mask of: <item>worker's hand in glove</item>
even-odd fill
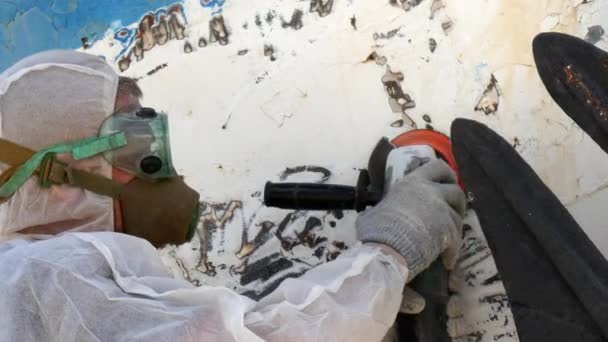
[[[441,255],[445,266],[449,270],[453,269],[461,244],[462,219],[466,208],[466,197],[457,184],[456,175],[443,160],[432,160],[412,171],[389,188],[387,193],[378,205],[360,214],[356,222],[357,238],[364,242],[374,242],[387,245],[404,257],[409,271],[408,281],[412,279]]]

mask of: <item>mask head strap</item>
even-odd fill
[[[34,174],[38,174],[41,187],[47,187],[54,184],[66,184],[81,187],[90,191],[118,199],[122,189],[122,185],[105,177],[72,168],[56,159],[56,153],[71,153],[75,160],[87,158],[103,152],[110,148],[117,148],[123,146],[126,142],[124,135],[116,134],[111,136],[87,139],[71,144],[58,144],[38,152],[32,150],[4,139],[0,139],[0,161],[13,166],[20,165],[9,169],[10,174],[0,176],[0,180],[6,180],[0,187],[0,197],[8,198],[12,195]]]

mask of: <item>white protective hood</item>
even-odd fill
[[[119,76],[100,57],[73,51],[54,50],[36,54],[22,60],[0,74],[0,137],[35,150],[39,150],[54,144],[96,136],[103,120],[113,112]],[[35,175],[7,201],[0,206],[0,241],[13,237],[16,232],[44,234],[74,231],[113,230],[113,220],[112,199],[77,188],[65,186],[54,186],[49,189],[39,188]],[[106,177],[111,177],[111,166],[100,157],[70,163],[73,167],[97,173]],[[62,156],[66,162],[70,160],[68,156]]]

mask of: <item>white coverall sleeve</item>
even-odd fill
[[[407,277],[407,270],[396,258],[382,252],[380,248],[358,244],[337,259],[311,270],[300,278],[286,280],[268,296],[257,303],[226,288],[205,286],[195,287],[188,282],[170,278],[155,249],[145,240],[117,233],[73,233],[42,241],[13,240],[0,245],[0,330],[1,341],[296,341],[373,341],[381,339],[393,322],[400,305],[403,286]]]
[[[335,260],[312,269],[301,277],[287,279],[273,292],[259,301],[253,311],[247,314],[245,322],[250,329],[268,341],[380,341],[393,324],[401,304],[402,294],[408,271],[401,256],[386,247],[358,244]]]

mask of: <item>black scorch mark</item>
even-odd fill
[[[389,2],[392,6],[396,7],[401,8],[406,11],[410,10],[414,7],[418,6],[423,0],[389,0]]]
[[[518,137],[514,137],[512,146],[513,146],[514,150],[515,149],[521,145],[521,143]]]
[[[276,16],[276,12],[272,10],[269,10],[266,15],[265,20],[268,25],[272,25],[273,21]]]
[[[256,301],[266,296],[276,289],[285,279],[292,278],[297,278],[305,274],[307,270],[299,272],[293,272],[289,273],[274,281],[270,284],[265,286],[261,291],[248,291],[241,294]]]
[[[429,51],[430,49],[431,53],[434,53],[437,47],[437,43],[435,39],[434,38],[430,38],[429,41]]]
[[[479,299],[479,303],[484,304],[488,304],[492,305],[493,309],[494,315],[497,313],[501,313],[506,310],[510,309],[510,303],[508,298],[506,294],[496,294],[492,295],[485,296]]]
[[[598,43],[602,38],[605,33],[605,31],[603,27],[599,25],[596,25],[588,27],[588,31],[585,37],[585,41],[590,42],[588,43],[594,44]]]
[[[274,275],[281,271],[289,268],[293,266],[293,262],[290,260],[282,257],[280,253],[275,253],[271,255],[256,261],[246,266],[246,267],[240,279],[241,285],[246,285],[254,281],[259,280],[265,281],[269,279]]]
[[[164,64],[159,65],[153,69],[147,72],[147,75],[150,76],[167,67],[169,65],[166,63],[162,63]]]
[[[348,247],[344,242],[340,241],[333,241],[331,247],[330,245],[328,249],[327,247],[327,252],[325,256],[326,261],[331,261],[336,259],[343,251],[348,249]]]
[[[465,236],[461,250],[462,252],[458,259],[458,263],[461,264],[467,261],[471,258],[475,256],[476,258],[479,254],[484,251],[488,251],[488,248],[482,239],[478,238],[475,234],[465,232]]]
[[[305,172],[319,173],[322,177],[319,183],[323,183],[327,181],[331,176],[331,172],[327,169],[323,167],[318,166],[306,165],[293,167],[292,168],[288,167],[280,174],[280,180],[283,181],[289,177],[293,175]]]
[[[264,56],[270,57],[269,58],[271,62],[272,62],[276,61],[276,57],[274,55],[275,51],[274,46],[270,44],[266,44],[265,46],[264,44]]]
[[[448,18],[446,21],[442,22],[442,30],[443,30],[445,35],[448,35],[453,28],[454,24],[452,20]]]
[[[344,217],[344,213],[343,211],[338,209],[339,210],[334,210],[330,211],[330,214],[334,216],[336,219],[340,220]]]
[[[499,273],[496,273],[496,274],[492,276],[484,281],[483,281],[482,285],[490,285],[495,283],[501,281],[501,278]]]
[[[250,51],[247,49],[241,49],[243,50],[239,50],[237,53],[237,55],[242,56],[248,53]]]
[[[295,211],[290,213],[289,213],[283,218],[279,224],[275,234],[281,245],[282,249],[287,251],[291,251],[293,247],[301,245],[312,249],[327,241],[327,237],[318,236],[315,232],[315,230],[323,228],[322,221],[320,218],[313,216],[308,217],[304,225],[304,228],[299,232],[297,232],[295,237],[284,236],[284,233],[287,226],[293,223],[300,218],[304,216],[305,212],[301,211]]]
[[[300,30],[303,26],[302,17],[303,19],[303,11],[299,9],[295,9],[293,13],[289,22],[285,21],[282,17],[281,19],[283,28],[287,28],[289,27],[295,30]]]
[[[323,255],[323,253],[326,248],[322,246],[320,246],[315,250],[313,255],[320,260]]]
[[[331,12],[334,0],[310,0],[310,8],[309,10],[312,14],[312,12],[316,12],[318,13],[320,17],[324,17],[330,14]]]
[[[254,21],[255,25],[259,28],[261,29],[262,27],[262,22],[260,14],[256,14]]]
[[[319,237],[313,233],[314,229],[322,226],[322,221],[316,217],[312,216],[308,218],[305,224],[305,228],[296,235],[300,243],[308,247],[313,248],[323,242],[327,241],[327,238],[323,237]]]
[[[81,38],[82,48],[85,49],[86,49],[90,47],[90,45],[88,41],[88,38],[87,37],[83,37]]]
[[[327,262],[335,260],[340,254],[340,252],[338,251],[331,251],[333,252],[328,252],[326,256],[326,260]]]
[[[356,17],[354,16],[350,18],[350,23],[353,28],[356,31],[357,30]]]
[[[388,40],[393,38],[398,35],[398,34],[402,27],[398,27],[398,28],[390,30],[387,32],[379,32],[381,33],[375,32],[372,36],[374,40],[382,40],[380,39]]]
[[[486,88],[477,104],[474,108],[475,111],[481,111],[488,115],[494,113],[496,113],[499,107],[499,103],[500,91],[498,87],[497,80],[492,73],[490,82]]]
[[[261,246],[267,242],[273,235],[271,229],[276,225],[270,221],[265,221],[258,225],[262,228],[256,235],[253,240],[249,240],[249,227],[244,227],[242,235],[242,244],[239,250],[236,255],[238,259],[242,259],[250,255],[254,252]]]
[[[404,123],[404,120],[402,119],[401,119],[394,121],[390,126],[394,128],[399,128],[403,127]]]
[[[332,243],[334,247],[338,248],[339,250],[343,250],[348,249],[348,248],[344,242],[340,241],[335,241]]]
[[[314,229],[322,226],[322,222],[319,218],[312,216],[307,219],[303,230],[296,234],[295,238],[288,237],[283,235],[287,225],[295,221],[299,217],[303,216],[302,212],[296,212],[288,214],[280,223],[275,235],[281,243],[281,247],[289,252],[294,246],[303,245],[310,248],[313,248],[326,241],[327,241],[327,238],[318,236],[314,233]]]
[[[255,78],[255,84],[259,84],[266,79],[267,76],[269,75],[267,71],[264,71],[263,73]],[[224,129],[225,129],[227,124],[225,124],[223,128]]]
[[[210,32],[209,43],[219,42],[220,45],[227,45],[229,42],[229,33],[225,25],[224,17],[220,15],[211,19],[209,23],[209,28]]]
[[[207,46],[208,45],[207,40],[203,37],[201,37],[198,42],[198,46],[202,48]]]
[[[280,242],[283,249],[290,250],[294,243],[291,239],[283,237],[283,233],[288,225],[303,215],[301,211],[295,211],[289,213],[281,220],[275,233],[275,237],[276,236]]]
[[[187,41],[186,41],[184,45],[184,52],[187,53],[191,53],[193,50],[193,48],[191,44]]]

